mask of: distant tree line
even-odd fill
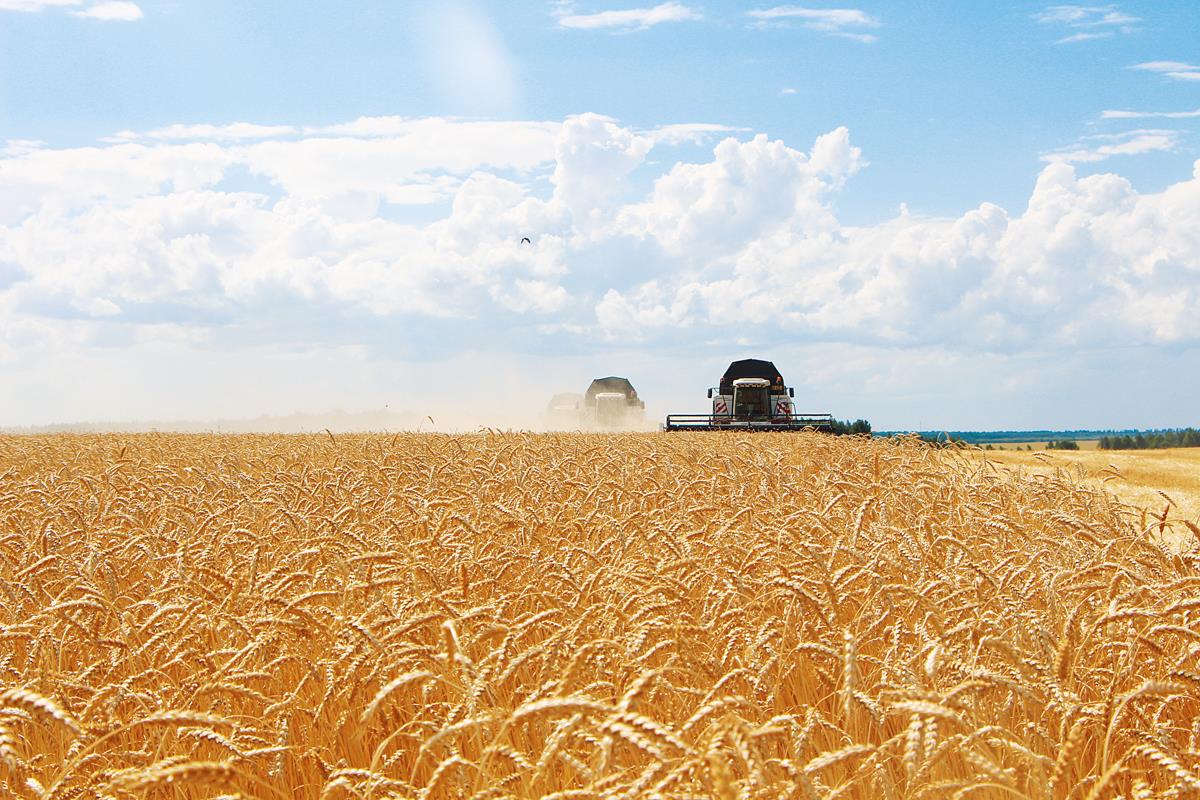
[[[843,435],[864,434],[868,435],[872,433],[872,428],[870,422],[864,419],[858,419],[852,422],[839,420],[834,419],[832,425],[832,433],[839,435]]]
[[[953,434],[945,433],[936,434],[932,433],[920,433],[918,435],[921,441],[930,444],[942,447],[967,447],[970,443],[966,440]]]
[[[1009,445],[1019,443],[1023,446],[1026,443],[1070,440],[1075,442],[1098,441],[1103,437],[1134,436],[1139,433],[1151,433],[1137,429],[1089,429],[1055,430],[1040,429],[1034,430],[973,431],[913,430],[880,431],[876,434],[883,436],[917,434],[927,441],[960,441],[981,446],[991,443],[995,445]]]
[[[1102,436],[1099,441],[1099,450],[1128,450],[1157,449],[1179,447],[1200,447],[1200,430],[1189,428],[1183,429],[1164,430],[1140,432],[1130,435]]]
[[[1080,450],[1078,443],[1072,439],[1062,439],[1060,440],[1052,440],[1047,443],[1047,449],[1054,450]]]
[[[1081,430],[1014,430],[992,431],[954,431],[938,430],[892,431],[881,432],[880,435],[917,433],[926,441],[959,441],[983,446],[988,443],[997,444],[1006,444],[1038,442],[1046,442],[1052,440],[1069,439],[1077,441],[1097,440],[1101,435],[1137,432],[1124,430]]]

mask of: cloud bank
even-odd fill
[[[1197,348],[1200,330],[1200,168],[1158,193],[1141,193],[1119,174],[1078,175],[1065,156],[1042,169],[1025,208],[1014,212],[986,202],[956,217],[897,216],[863,228],[840,223],[835,201],[867,161],[844,127],[828,132],[802,150],[764,135],[730,135],[720,126],[677,126],[642,132],[593,113],[556,121],[479,122],[444,119],[363,118],[337,127],[178,125],[88,147],[54,148],[35,142],[10,143],[0,160],[0,368],[13,375],[73,359],[102,365],[141,351],[195,376],[222,374],[207,362],[222,358],[253,374],[256,353],[330,365],[394,358],[461,360],[469,353],[532,353],[551,360],[627,348],[647,353],[706,353],[719,362],[735,347],[765,353],[798,343],[862,354],[904,349],[935,361],[987,361],[1120,347]],[[681,161],[671,147],[705,135],[717,140],[705,159]],[[40,399],[9,400],[26,414]]]

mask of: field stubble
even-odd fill
[[[1061,472],[1028,479],[975,457],[920,446],[816,435],[531,435],[482,433],[468,436],[58,436],[0,439],[0,785],[18,797],[211,797],[221,792],[259,798],[622,797],[1182,797],[1200,790],[1200,579],[1197,556],[1161,549],[1136,515],[1099,487]]]

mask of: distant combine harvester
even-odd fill
[[[604,430],[611,431],[640,429],[644,423],[645,403],[640,399],[636,390],[626,377],[609,376],[594,379],[584,394],[555,394],[546,408],[546,424],[550,429],[585,430]]]

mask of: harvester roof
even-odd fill
[[[603,393],[620,393],[630,400],[637,399],[636,391],[628,379],[623,377],[610,376],[594,379],[587,389],[584,400],[586,405],[596,405],[596,395]]]
[[[757,378],[767,380],[773,388],[783,389],[783,380],[781,374],[772,362],[758,359],[744,359],[732,362],[723,375],[720,384],[722,393],[727,393],[731,388],[734,380],[746,378]]]

